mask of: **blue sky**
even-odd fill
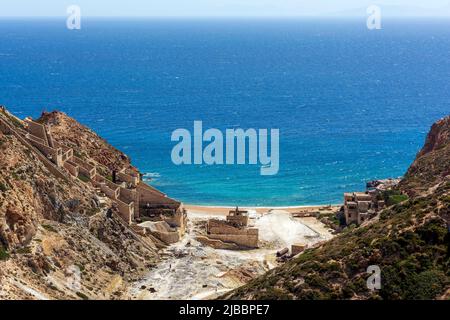
[[[450,17],[450,0],[324,0],[124,0],[73,0],[69,1],[63,0],[0,0],[0,16],[7,17],[25,16],[29,17],[38,16],[65,16],[67,7],[73,4],[81,6],[82,16],[152,16],[163,17],[170,16],[193,17],[210,17],[223,16],[228,17],[251,16],[344,16],[366,15],[365,9],[372,4],[379,5],[384,11],[384,15],[399,16],[443,16]]]

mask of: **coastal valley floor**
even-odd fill
[[[230,208],[187,206],[189,222],[187,232],[181,241],[170,246],[162,252],[162,261],[147,273],[144,278],[134,283],[129,292],[130,299],[212,299],[243,285],[252,279],[263,274],[278,265],[276,261],[276,251],[296,243],[304,243],[312,246],[317,243],[328,240],[333,237],[329,229],[314,217],[293,218],[291,212],[295,208],[247,208],[251,217],[250,224],[258,228],[260,233],[260,248],[251,250],[226,250],[216,249],[203,245],[194,239],[199,232],[200,227],[210,218],[224,219]],[[312,211],[317,210],[316,206],[302,209]]]

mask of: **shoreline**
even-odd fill
[[[305,211],[318,210],[322,208],[337,208],[342,206],[342,204],[332,204],[330,205],[312,205],[290,206],[261,206],[263,207],[255,206],[239,206],[239,209],[250,211],[254,211],[258,213],[265,213],[271,210],[282,210],[286,211],[290,213],[298,211]],[[214,206],[204,205],[188,204],[184,204],[184,208],[188,211],[192,213],[199,213],[222,214],[228,214],[228,210],[229,211],[236,208],[236,206]]]
[[[344,204],[339,203],[338,204],[308,205],[304,205],[282,206],[239,206],[239,208],[246,209],[244,208],[251,209],[299,209],[310,208],[333,207],[341,206]],[[223,205],[210,205],[192,204],[184,203],[184,207],[189,208],[219,208],[226,209],[230,208],[233,209],[237,207],[235,206]]]

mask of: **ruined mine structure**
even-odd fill
[[[344,193],[344,211],[345,221],[347,225],[354,223],[358,225],[367,220],[373,217],[374,215],[385,207],[385,201],[379,198],[380,192],[377,188],[372,188],[365,192]]]
[[[3,115],[0,119],[0,128],[2,132],[14,135],[45,164],[49,171],[59,178],[67,179],[72,178],[79,179],[91,186],[97,194],[111,199],[114,208],[125,222],[137,230],[145,233],[145,230],[139,230],[137,223],[145,220],[162,221],[175,230],[181,236],[185,230],[187,215],[182,203],[168,197],[163,193],[142,181],[141,175],[136,169],[126,168],[117,171],[105,172],[105,166],[101,166],[93,159],[76,151],[53,138],[48,129],[45,125],[29,118],[22,121],[11,114],[2,107],[0,111]]]
[[[230,211],[225,220],[213,219],[208,220],[206,227],[206,235],[197,237],[197,240],[212,247],[224,249],[243,249],[258,248],[258,228],[253,228],[248,226],[249,218],[246,211],[241,211],[236,206],[236,209]]]

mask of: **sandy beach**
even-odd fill
[[[272,210],[282,210],[292,214],[295,213],[313,213],[322,210],[332,209],[339,208],[342,204],[334,204],[330,205],[317,205],[301,206],[271,207],[259,207],[251,206],[247,207],[245,206],[239,207],[239,209],[257,213],[262,214],[266,213]],[[189,213],[194,214],[200,215],[202,214],[209,215],[226,216],[230,210],[236,209],[235,207],[229,206],[209,206],[189,204],[184,204],[184,206]]]

